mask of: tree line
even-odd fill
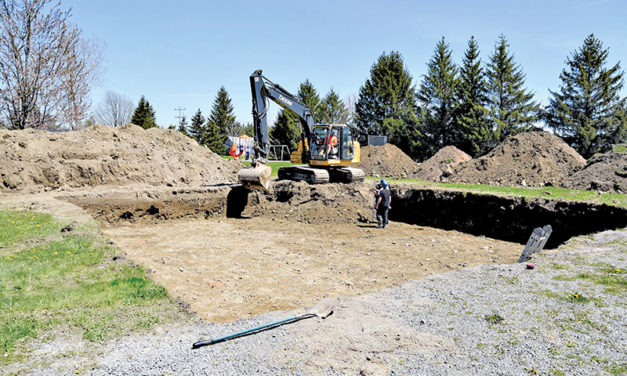
[[[415,84],[399,52],[383,53],[373,65],[368,79],[360,89],[353,126],[362,141],[369,134],[386,135],[391,143],[395,144],[415,159],[424,160],[444,146],[453,145],[475,157],[483,155],[510,136],[535,129],[543,125],[554,131],[586,158],[598,153],[610,150],[612,144],[625,142],[627,134],[627,99],[620,97],[624,73],[618,63],[607,68],[608,51],[599,39],[591,33],[584,41],[583,45],[569,56],[560,77],[561,85],[557,91],[550,91],[551,98],[544,108],[534,101],[534,93],[525,88],[525,74],[516,62],[505,37],[500,35],[486,63],[481,62],[477,40],[471,36],[460,66],[454,64],[450,47],[444,38],[439,41],[419,84]]]

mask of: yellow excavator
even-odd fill
[[[262,75],[262,70],[257,70],[250,77],[253,106],[254,138],[253,158],[250,167],[243,168],[238,175],[239,182],[244,186],[250,189],[268,189],[271,178],[271,168],[268,164],[269,141],[267,119],[268,99],[272,100],[295,115],[301,124],[301,139],[298,144],[298,149],[290,154],[290,162],[300,165],[278,168],[278,180],[305,181],[312,184],[329,183],[347,183],[364,181],[365,175],[364,171],[353,166],[359,163],[360,153],[360,146],[358,141],[354,139],[350,128],[344,124],[315,124],[311,110],[281,86],[273,83]]]

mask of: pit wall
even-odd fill
[[[435,227],[448,230],[455,230],[476,235],[482,235],[493,238],[525,244],[534,228],[550,224],[553,230],[546,247],[554,248],[574,236],[627,227],[627,209],[604,205],[577,202],[540,199],[529,199],[517,197],[505,197],[465,192],[395,187],[392,191],[392,209],[389,214],[391,220],[424,226]]]
[[[134,190],[124,190],[102,193],[82,193],[67,194],[56,197],[74,204],[85,210],[95,219],[105,226],[112,226],[130,223],[156,223],[170,220],[183,219],[205,219],[224,216],[227,208],[227,197],[232,188],[228,186],[212,186],[214,187],[191,188],[158,188]]]

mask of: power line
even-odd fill
[[[181,107],[173,109],[176,111],[178,111],[178,116],[175,116],[176,119],[180,121],[180,120],[185,116],[181,114],[187,109],[185,108],[179,108]]]

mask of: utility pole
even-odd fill
[[[176,108],[173,110],[178,111],[178,116],[175,116],[176,119],[180,122],[183,117],[182,113],[187,109],[183,108],[180,108],[180,105],[179,108]]]

